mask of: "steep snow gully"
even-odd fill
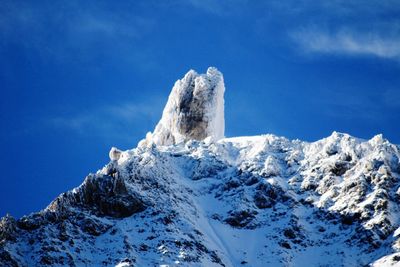
[[[58,196],[47,208],[16,220],[10,214],[0,219],[0,266],[245,266],[400,266],[400,161],[400,148],[378,135],[369,140],[358,139],[346,134],[334,132],[327,138],[311,143],[270,135],[224,138],[224,84],[222,74],[215,68],[209,68],[206,74],[198,74],[192,70],[175,83],[160,121],[152,132],[134,149],[123,151],[113,147],[110,152],[110,162],[96,173],[88,175],[80,186]]]

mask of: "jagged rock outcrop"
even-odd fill
[[[9,241],[13,241],[15,240],[17,235],[16,231],[17,226],[16,221],[11,215],[7,214],[5,217],[1,218],[0,223],[0,243],[2,242]]]
[[[191,140],[203,140],[209,136],[214,140],[218,140],[224,137],[225,122],[224,119],[224,94],[225,88],[222,73],[213,67],[209,67],[206,74],[199,74],[192,69],[180,80],[176,82],[171,92],[164,110],[160,121],[155,128],[154,132],[147,135],[146,140],[141,142],[146,144],[151,143],[158,145],[170,145]]]
[[[67,207],[70,206],[82,208],[90,211],[98,216],[107,216],[115,218],[121,218],[130,216],[145,209],[145,205],[135,192],[129,192],[122,177],[118,176],[117,170],[111,170],[113,176],[97,174],[88,176],[82,185],[73,191],[64,194],[51,203],[48,209],[52,211],[58,211]]]

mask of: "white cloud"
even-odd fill
[[[110,139],[127,141],[132,140],[135,136],[142,135],[144,136],[147,131],[152,131],[157,119],[161,117],[161,109],[162,103],[157,98],[150,103],[143,104],[131,103],[126,103],[122,104],[95,108],[70,116],[57,116],[45,119],[47,126],[59,129],[69,130],[81,135],[94,136],[110,140]]]
[[[0,44],[16,46],[33,51],[35,55],[42,57],[46,62],[50,60],[63,63],[72,61],[74,64],[89,62],[100,57],[111,57],[130,64],[135,68],[141,70],[154,69],[156,65],[154,55],[142,43],[156,26],[156,21],[152,18],[138,13],[132,12],[128,9],[117,9],[117,15],[105,6],[91,3],[82,4],[74,0],[61,4],[57,2],[53,2],[46,4],[37,4],[5,0],[0,9]]]
[[[311,28],[309,29],[302,29],[291,34],[291,36],[297,44],[299,44],[304,51],[308,52],[312,52],[332,54],[363,55],[370,55],[390,59],[400,59],[400,37],[392,36],[384,37],[376,33],[364,33],[348,30],[341,30],[335,33],[326,32]]]
[[[362,121],[370,123],[379,121],[382,117],[382,112],[383,108],[380,102],[374,101],[374,99],[380,95],[378,94],[371,94],[360,92],[354,92],[352,88],[337,90],[339,89],[324,88],[314,94],[307,100],[309,104],[315,108],[319,108],[317,112],[326,118],[344,121]]]
[[[99,8],[98,6],[88,4],[83,7],[77,1],[70,1],[64,5],[60,5],[53,3],[46,5],[12,2],[14,1],[5,1],[3,8],[0,11],[0,32],[8,37],[16,33],[35,33],[40,38],[46,39],[48,33],[57,30],[54,34],[63,41],[68,38],[83,37],[86,35],[91,34],[98,38],[111,37],[119,38],[124,37],[135,39],[139,38],[153,28],[155,24],[153,20],[147,17],[137,14],[128,13],[128,10],[120,10],[119,16],[116,16],[105,7]]]

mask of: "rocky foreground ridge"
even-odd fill
[[[349,135],[335,132],[327,138],[311,143],[270,135],[248,137],[224,138],[223,97],[224,89],[222,73],[211,67],[206,74],[200,75],[192,71],[175,84],[160,122],[154,131],[134,149],[123,151],[113,148],[110,152],[111,162],[94,174],[89,174],[80,186],[59,196],[45,209],[17,220],[8,215],[0,220],[0,266],[315,266],[394,266],[400,264],[400,159],[400,147],[378,135],[370,140],[362,140]]]

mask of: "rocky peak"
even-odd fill
[[[177,81],[172,89],[161,119],[157,125],[153,133],[149,133],[142,144],[170,145],[191,140],[196,140],[201,141],[210,136],[214,141],[224,137],[224,93],[225,89],[224,85],[223,76],[216,68],[210,67],[205,74],[198,74],[195,70],[190,70],[182,79]]]

